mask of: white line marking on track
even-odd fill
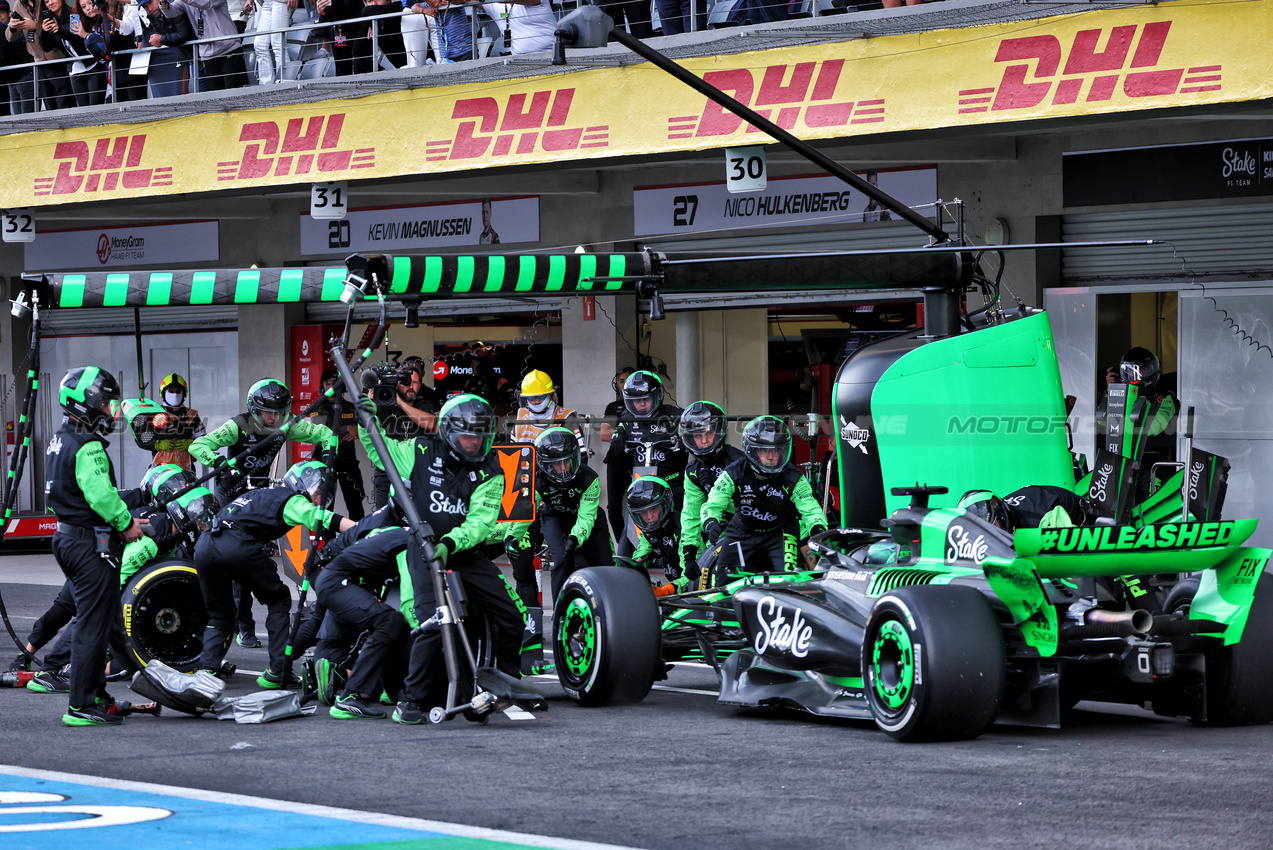
[[[189,799],[330,818],[389,827],[437,832],[449,835],[515,843],[531,846],[567,850],[634,850],[629,847],[564,838],[557,838],[429,820],[301,803],[220,792],[36,769],[0,764],[0,772],[30,778],[165,795]]]

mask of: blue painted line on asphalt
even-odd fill
[[[0,772],[0,845],[9,850],[65,850],[66,844],[84,842],[95,850],[142,850],[148,848],[219,850],[265,850],[427,839],[444,836],[439,832],[388,827],[312,815],[152,793],[22,777]],[[2,802],[25,797],[33,802]]]
[[[0,764],[0,847],[4,850],[65,850],[69,847],[87,847],[97,850],[297,850],[342,847],[348,850],[528,850],[547,847],[556,850],[626,850],[615,845],[498,830],[489,828],[226,793],[57,772]]]

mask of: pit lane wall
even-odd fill
[[[0,186],[0,206],[10,208],[337,180],[375,178],[705,149],[767,141],[767,137],[647,63],[488,84],[426,88],[303,105],[196,115],[152,123],[16,134],[0,138],[0,149],[14,174]],[[1273,95],[1273,0],[1239,2],[1173,3],[1074,14],[1009,24],[953,29],[686,60],[685,66],[805,140],[864,137],[886,133],[1260,100]]]

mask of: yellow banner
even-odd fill
[[[348,179],[374,178],[701,149],[765,142],[768,138],[648,63],[495,83],[418,89],[290,107],[210,113],[157,122],[4,136],[0,145],[16,177],[0,184],[0,206],[8,208]],[[1257,100],[1273,97],[1273,0],[1250,0],[1241,3],[1161,4],[1019,22],[687,60],[682,64],[805,140],[863,136],[882,133]]]

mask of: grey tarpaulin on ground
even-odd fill
[[[302,704],[303,694],[295,691],[260,691],[237,697],[220,699],[212,706],[211,711],[218,720],[233,720],[239,723],[256,724],[312,714],[317,710],[317,703]]]
[[[204,670],[190,674],[180,672],[157,660],[152,660],[145,668],[134,675],[130,688],[137,693],[172,709],[197,716],[211,709],[224,690],[225,683]]]

